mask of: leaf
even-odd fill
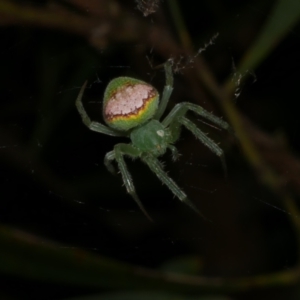
[[[300,0],[278,0],[275,4],[273,10],[272,10],[268,19],[261,31],[259,35],[251,48],[247,51],[242,60],[238,69],[239,72],[243,74],[249,70],[255,69],[269,54],[277,45],[281,40],[296,24],[300,17]]]
[[[182,257],[177,257],[164,263],[161,267],[160,269],[168,272],[185,274],[194,275],[199,275],[201,271],[203,266],[203,262],[202,261],[199,257],[195,256],[184,256]]]

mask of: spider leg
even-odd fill
[[[172,67],[173,61],[174,60],[170,59],[164,64],[164,66],[166,77],[166,84],[164,88],[161,100],[157,111],[154,117],[154,119],[159,120],[163,114],[165,110],[172,92],[173,90],[173,78]]]
[[[233,131],[229,124],[218,117],[207,111],[200,106],[192,103],[187,102],[184,102],[177,104],[166,117],[161,123],[165,126],[171,125],[170,124],[180,117],[183,116],[190,110],[202,117],[210,121],[214,124],[225,130],[226,130],[231,133],[233,133]]]
[[[211,139],[203,132],[191,121],[188,119],[184,117],[180,117],[178,121],[178,122],[184,126],[194,134],[196,138],[197,138],[207,147],[221,159],[222,166],[225,174],[225,177],[227,177],[227,168],[224,155],[224,151]]]
[[[177,148],[174,146],[170,144],[169,146],[168,144],[168,148],[171,150],[172,154],[172,158],[174,162],[175,161],[179,158],[179,154]]]
[[[175,142],[178,138],[181,130],[181,125],[183,125],[189,130],[205,145],[213,152],[220,157],[223,169],[226,177],[227,177],[227,169],[223,150],[212,140],[205,134],[191,121],[184,117],[189,110],[205,118],[215,124],[221,128],[226,130],[231,133],[233,133],[233,131],[229,124],[211,113],[205,110],[200,106],[192,103],[186,102],[181,103],[177,104],[161,123],[167,127],[168,125],[172,134],[172,138],[171,142]]]
[[[78,111],[81,116],[83,122],[90,130],[108,135],[113,136],[124,136],[124,133],[121,133],[110,128],[98,122],[92,121],[91,120],[85,110],[83,106],[82,101],[83,94],[87,85],[87,81],[86,81],[81,88],[78,96],[76,100],[76,106]]]
[[[119,169],[121,173],[124,184],[128,193],[130,194],[141,210],[145,215],[148,219],[152,221],[151,217],[149,216],[141,202],[135,190],[134,184],[123,157],[125,155],[135,158],[139,157],[141,153],[139,150],[128,144],[122,144],[120,143],[115,146],[113,151],[109,152],[106,156],[108,161],[115,159],[117,162]],[[109,153],[114,152],[114,155]]]
[[[205,218],[199,211],[193,203],[189,200],[187,196],[178,186],[167,174],[162,168],[160,162],[154,157],[150,155],[146,155],[141,157],[144,162],[146,163],[153,173],[155,173],[160,180],[170,189],[175,196],[179,198],[179,200],[186,204],[190,207],[198,214]]]
[[[116,171],[114,165],[113,167],[112,161],[115,160],[115,154],[114,150],[112,151],[111,151],[107,153],[106,154],[104,158],[104,164],[108,170],[108,171],[114,175],[116,175]]]

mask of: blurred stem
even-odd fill
[[[154,270],[135,266],[114,260],[103,256],[92,254],[77,248],[51,243],[33,235],[1,225],[0,230],[0,269],[1,273],[28,279],[42,281],[49,283],[64,284],[87,288],[113,290],[155,290],[185,293],[198,293],[203,292],[212,294],[228,292],[236,293],[261,289],[295,286],[299,283],[300,275],[298,268],[270,274],[240,278],[229,278],[194,276]]]
[[[252,73],[250,71],[254,70],[270,53],[280,42],[295,25],[299,21],[300,15],[300,1],[290,0],[278,0],[274,1],[272,10],[267,20],[258,34],[255,40],[243,56],[239,63],[237,70],[240,75],[242,75],[241,80],[243,81]],[[232,80],[228,79],[224,86],[229,93],[234,93],[235,87]]]
[[[191,53],[193,52],[193,44],[181,13],[179,5],[177,0],[168,0],[168,2],[172,18],[175,25],[176,30],[178,33],[180,40],[181,43],[185,50]]]
[[[8,18],[10,20],[6,23],[19,24],[29,24],[51,28],[58,28],[65,31],[76,33],[80,35],[84,35],[91,34],[93,29],[95,25],[95,22],[91,22],[89,19],[73,13],[63,9],[61,9],[58,11],[45,8],[37,8],[28,4],[20,5],[14,2],[9,1],[5,0],[0,0],[0,17]]]
[[[298,254],[297,261],[298,267],[300,270],[300,259],[299,261],[300,253],[300,217],[299,210],[296,204],[296,202],[290,195],[286,194],[285,197],[285,206],[290,216],[290,219],[295,228],[298,247]]]
[[[204,61],[199,58],[199,55],[195,55],[195,52],[193,44],[187,28],[183,19],[179,5],[177,0],[168,0],[168,2],[172,18],[181,43],[187,54],[194,55],[196,59],[195,59],[197,74],[197,76],[204,85],[217,99],[223,96],[220,91],[218,86],[215,81],[213,76],[206,65]]]
[[[254,144],[247,133],[241,117],[236,107],[232,101],[232,98],[236,88],[235,82],[232,80],[228,80],[223,89],[218,85],[213,76],[204,62],[199,56],[195,56],[196,70],[196,74],[198,78],[204,85],[208,92],[219,102],[227,116],[237,136],[245,157],[249,163],[254,169],[264,184],[271,190],[282,198],[283,204],[290,213],[290,218],[296,229],[298,238],[298,245],[300,250],[300,220],[298,220],[299,211],[298,210],[294,200],[291,195],[281,187],[281,182],[280,178],[265,162]],[[183,19],[177,0],[168,0],[172,18],[181,41],[182,45],[186,50],[187,52],[192,53],[193,49],[192,41]],[[271,49],[272,44],[263,52],[265,57]],[[251,69],[251,64],[246,66]],[[282,0],[277,3],[281,4]],[[257,66],[258,62],[257,63],[253,66]],[[277,14],[276,7],[275,10]],[[266,27],[268,28],[268,23]]]
[[[253,143],[248,137],[242,125],[241,119],[237,111],[230,101],[230,94],[225,91],[222,91],[215,81],[213,77],[208,70],[207,66],[206,68],[197,68],[197,75],[205,85],[209,92],[219,101],[228,117],[232,126],[233,126],[237,136],[240,142],[245,155],[248,160],[253,167],[258,170],[263,174],[263,178],[273,186],[273,177],[270,171],[264,165],[263,161],[256,150]],[[177,0],[168,0],[169,5],[172,17],[181,42],[183,46],[187,51],[191,52],[193,51],[193,47],[189,33],[186,27],[182,16],[180,10]]]

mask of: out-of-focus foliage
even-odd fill
[[[0,0],[1,67],[0,104],[0,162],[1,166],[0,213],[0,299],[223,299],[296,299],[299,294],[299,242],[300,226],[298,208],[300,189],[299,96],[300,0],[260,1],[200,1],[195,7],[195,1],[106,0],[24,1]],[[103,166],[103,157],[115,144],[127,140],[90,132],[83,124],[75,108],[75,99],[84,80],[89,82],[83,102],[92,119],[102,122],[102,95],[107,83],[116,76],[131,76],[150,82],[161,92],[165,81],[163,70],[157,67],[171,57],[174,61],[175,83],[169,109],[182,100],[197,103],[227,120],[234,127],[235,137],[218,131],[190,115],[215,140],[219,140],[226,153],[229,175],[224,178],[219,160],[184,130],[178,145],[181,154],[180,161],[173,163],[170,153],[164,157],[165,167],[206,217],[201,219],[182,204],[138,161],[127,161],[139,195],[155,222],[151,223],[143,216],[122,185],[120,177],[112,177]]]

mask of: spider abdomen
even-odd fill
[[[158,156],[163,155],[166,151],[169,141],[170,137],[169,130],[162,125],[158,120],[152,120],[144,125],[133,130],[130,135],[133,146],[144,152],[151,152],[154,156]]]
[[[122,131],[126,131],[144,123],[152,117],[157,110],[159,95],[156,89],[152,86],[142,81],[127,77],[119,77],[111,81],[107,87],[104,95],[103,112],[105,122],[112,128]]]

